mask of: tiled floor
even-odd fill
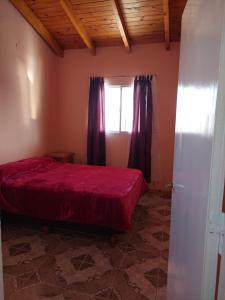
[[[89,228],[82,231],[76,227],[52,224],[48,233],[44,233],[41,223],[29,224],[31,222],[4,218],[2,226],[5,300],[13,300],[17,299],[26,300],[40,299],[45,300],[159,300],[165,299],[167,276],[168,247],[170,220],[170,200],[160,194],[146,193],[140,200],[133,217],[133,229],[129,232],[117,234],[98,232]]]

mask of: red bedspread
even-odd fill
[[[0,166],[0,208],[12,213],[20,214],[50,220],[58,220],[74,222],[84,224],[94,224],[110,226],[115,229],[124,230],[130,228],[132,213],[141,194],[148,189],[141,172],[137,170],[122,168],[92,166],[72,164],[64,164],[56,162],[52,159],[47,157],[38,157],[7,164]]]

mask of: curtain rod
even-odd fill
[[[95,75],[89,76],[90,78],[93,77],[100,77],[111,78],[115,78],[119,77],[124,78],[128,78],[138,76],[145,76],[147,75],[157,77],[157,74],[140,74],[138,75],[117,75],[111,76],[103,75],[105,76],[99,75]]]

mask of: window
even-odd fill
[[[105,124],[106,132],[132,132],[133,112],[133,86],[111,85],[106,85],[105,92]]]

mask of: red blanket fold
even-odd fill
[[[30,216],[50,220],[57,220],[74,222],[84,224],[95,224],[107,226],[119,230],[129,229],[131,226],[131,220],[132,214],[138,200],[142,193],[149,189],[142,175],[141,171],[132,169],[108,167],[91,166],[74,164],[64,164],[56,162],[53,159],[45,157],[38,157],[7,164],[0,166],[0,207],[8,212]]]

